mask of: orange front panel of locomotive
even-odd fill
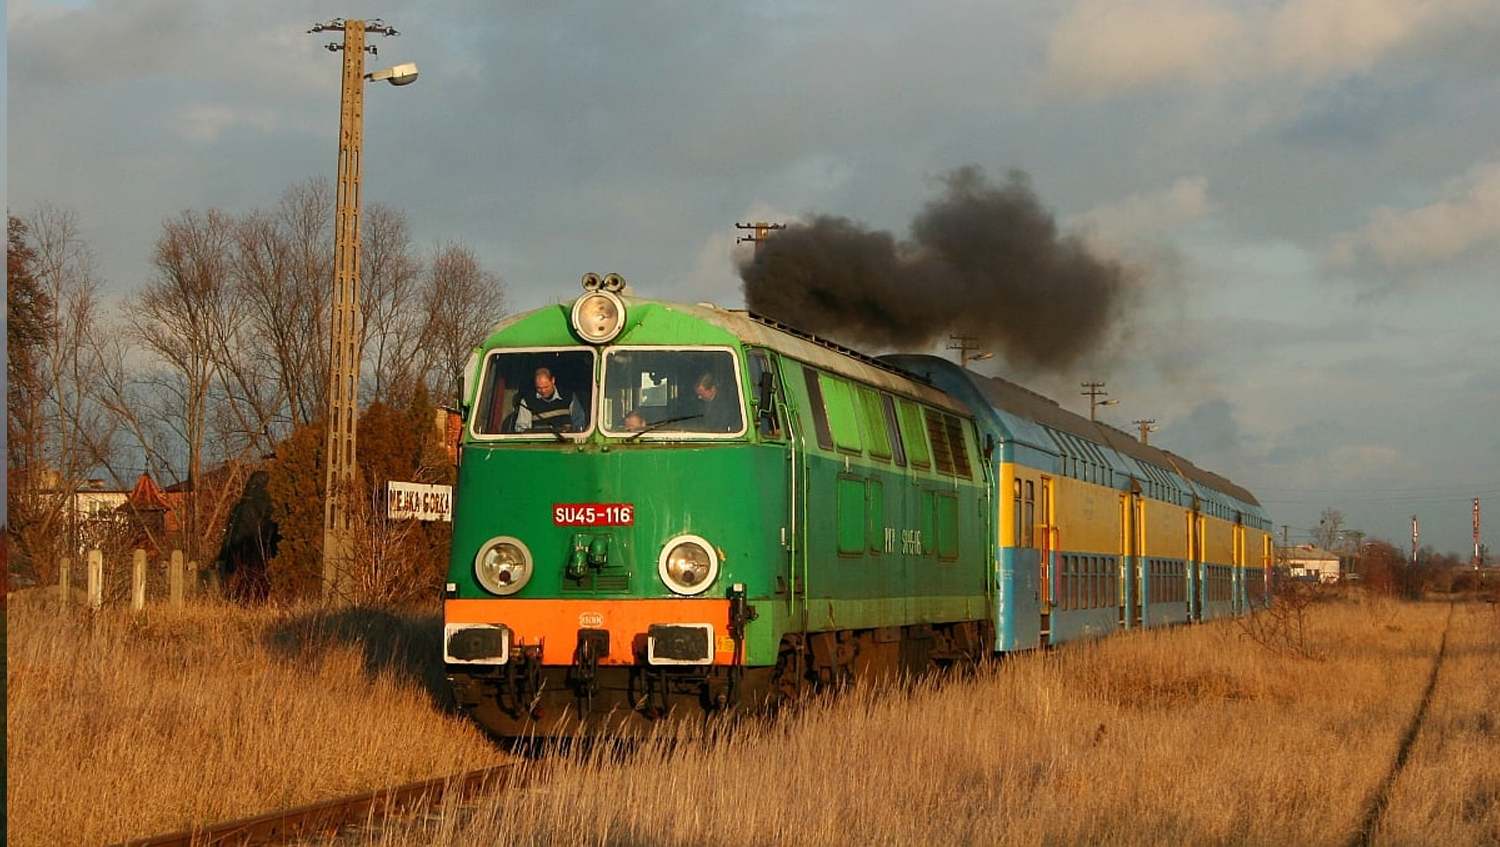
[[[543,665],[568,665],[573,662],[580,629],[603,630],[609,633],[609,655],[598,658],[599,665],[632,665],[646,655],[646,635],[653,624],[709,624],[713,628],[713,665],[731,665],[735,648],[727,630],[731,604],[725,599],[593,600],[550,599],[536,601],[508,599],[503,601],[453,599],[445,601],[445,624],[500,624],[510,629],[512,649],[541,644]]]

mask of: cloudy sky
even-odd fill
[[[507,281],[514,310],[572,297],[582,272],[621,272],[639,295],[743,306],[735,223],[840,216],[899,240],[956,169],[973,167],[998,186],[1017,171],[1066,237],[1126,269],[1130,295],[1105,344],[1060,370],[1024,368],[995,357],[975,369],[1014,378],[1085,413],[1080,383],[1102,381],[1112,399],[1099,418],[1132,433],[1138,420],[1156,420],[1152,441],[1249,486],[1297,542],[1329,507],[1343,511],[1347,526],[1406,547],[1413,513],[1420,516],[1421,543],[1466,556],[1471,550],[1471,498],[1481,497],[1489,519],[1484,542],[1500,549],[1500,49],[1500,0],[991,0],[987,2],[575,2],[195,3],[182,0],[7,3],[7,205],[23,216],[44,202],[76,213],[111,297],[140,286],[163,221],[185,211],[270,209],[289,185],[334,174],[341,56],[324,48],[340,34],[306,32],[335,16],[382,19],[401,36],[374,39],[368,70],[414,60],[422,78],[409,88],[371,87],[365,101],[364,197],[405,212],[420,244],[461,241]]]

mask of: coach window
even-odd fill
[[[1025,535],[1025,540],[1022,546],[1029,547],[1034,547],[1035,517],[1035,504],[1034,481],[1025,480],[1024,520],[1023,524]]]
[[[1016,478],[1013,482],[1013,504],[1012,513],[1013,524],[1012,546],[1024,546],[1023,515],[1022,481]]]

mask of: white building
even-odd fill
[[[1293,578],[1315,579],[1319,582],[1327,584],[1338,582],[1341,576],[1340,559],[1339,555],[1311,544],[1304,544],[1286,548],[1278,548],[1278,560],[1288,568],[1289,575]]]

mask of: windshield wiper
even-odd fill
[[[646,434],[654,431],[668,424],[704,417],[701,413],[669,418],[656,422],[629,436],[626,441],[634,441]]]

